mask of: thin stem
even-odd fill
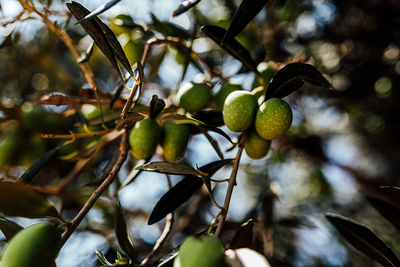
[[[234,187],[236,184],[236,179],[239,166],[241,157],[244,147],[244,143],[248,134],[244,133],[239,142],[238,149],[229,181],[229,183],[226,194],[220,220],[218,224],[217,229],[215,235],[218,236],[221,234],[222,229],[224,222],[225,222],[228,211],[231,198]]]
[[[95,190],[82,208],[76,216],[71,222],[64,233],[62,241],[62,246],[66,242],[79,225],[98,199],[107,188],[112,184],[116,177],[116,176],[121,168],[127,157],[129,147],[127,142],[128,140],[128,132],[124,129],[121,140],[120,149],[120,153],[119,157],[117,161],[108,175],[99,187]]]

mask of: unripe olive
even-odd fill
[[[174,261],[174,267],[220,267],[222,263],[224,255],[224,248],[221,242],[217,237],[213,236],[204,236],[198,238],[191,236],[186,238],[182,244],[179,249],[178,255]]]
[[[131,151],[133,155],[136,159],[146,159],[152,156],[156,149],[158,143],[161,136],[161,128],[156,121],[150,118],[145,118],[135,124],[134,128],[130,131],[129,142],[131,147]]]
[[[255,130],[251,130],[246,139],[244,148],[245,148],[246,153],[250,158],[255,159],[260,159],[267,155],[269,151],[271,145],[271,141],[269,140],[265,140],[260,137]]]
[[[292,111],[289,105],[284,101],[278,98],[273,98],[268,100],[262,104],[257,112],[255,122],[255,128],[257,132],[260,137],[266,140],[272,140],[279,137],[283,135],[287,132],[291,125],[292,121]]]
[[[239,84],[225,83],[221,86],[221,87],[217,94],[216,94],[214,98],[216,110],[221,111],[222,111],[224,103],[224,102],[230,93],[234,92],[232,91],[242,90],[241,86]]]
[[[226,126],[232,131],[236,132],[240,132],[244,131],[252,125],[257,109],[258,105],[256,96],[247,91],[242,90],[232,92],[226,99],[224,103],[223,110],[223,119]]]
[[[39,223],[21,230],[14,236],[11,239],[4,249],[2,254],[0,267],[49,267],[54,266],[54,261],[58,254],[61,244],[61,231],[52,224],[50,223]]]
[[[189,139],[190,131],[190,127],[187,125],[181,125],[170,123],[165,123],[162,128],[163,130],[163,135],[161,145],[162,145],[164,157],[166,161],[176,161],[183,153],[187,145]]]
[[[210,90],[206,84],[194,83],[185,83],[179,88],[177,96],[179,100],[179,105],[187,111],[192,113],[200,110],[206,107],[209,103],[211,99],[211,94]]]

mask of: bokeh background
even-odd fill
[[[285,0],[276,0],[268,4],[238,37],[257,62],[266,62],[275,70],[287,62],[306,61],[317,67],[335,88],[330,90],[307,85],[284,99],[291,105],[294,115],[292,128],[286,136],[274,141],[272,149],[266,158],[252,161],[244,154],[228,217],[232,227],[256,215],[264,224],[264,234],[258,248],[284,266],[377,266],[372,261],[349,246],[323,217],[326,212],[335,212],[352,218],[369,226],[396,252],[400,252],[399,233],[365,201],[365,194],[372,185],[399,185],[400,161],[400,96],[400,2],[396,0]],[[73,116],[64,116],[71,106],[40,105],[40,98],[50,94],[78,95],[81,88],[88,88],[73,57],[60,40],[37,19],[13,22],[22,9],[16,0],[0,0],[0,131],[0,177],[17,177],[44,153],[60,143],[56,140],[40,139],[40,133],[65,133],[74,128],[78,120]],[[242,65],[197,30],[200,25],[214,24],[227,27],[239,0],[204,0],[192,10],[176,18],[170,16],[181,1],[167,0],[124,0],[100,16],[115,32],[131,63],[138,61],[143,53],[145,34],[137,30],[121,27],[122,14],[131,16],[134,22],[152,29],[152,13],[161,21],[175,24],[194,35],[193,50],[204,58],[209,65],[222,75],[250,90],[253,86],[254,75],[241,69]],[[122,191],[119,198],[126,213],[131,238],[141,256],[149,252],[162,231],[163,223],[150,226],[146,225],[147,217],[156,202],[169,188],[165,176],[152,173],[143,173]],[[106,253],[117,247],[113,229],[113,216],[110,195],[104,195],[60,253],[56,266],[96,266],[95,247]],[[173,46],[160,46],[153,50],[146,72],[145,90],[140,102],[148,105],[152,94],[158,94],[168,105],[176,103],[174,95],[182,79],[184,54]],[[49,197],[63,212],[64,218],[72,218],[99,182],[106,166],[115,153],[115,146],[108,146],[97,160],[87,166],[70,185],[63,195]],[[175,228],[161,255],[178,244],[185,236],[206,229],[218,210],[210,204],[206,192],[200,192],[177,211]],[[74,26],[64,1],[36,1],[39,7],[49,5],[51,19],[66,29],[82,53],[92,41],[79,26]],[[120,78],[96,46],[89,62],[102,93],[111,95]],[[203,135],[192,136],[183,162],[200,166],[219,158]],[[74,166],[74,158],[57,158],[34,179],[35,184],[51,184],[60,179]],[[188,81],[210,79],[190,64],[183,78]],[[121,184],[129,175],[135,161],[130,157],[119,175]],[[223,202],[226,185],[220,184],[214,190],[218,203]],[[106,1],[78,1],[92,11]],[[228,178],[231,167],[227,167],[217,173],[216,178]],[[88,115],[96,107],[85,105],[79,111]],[[229,149],[229,143],[214,134],[223,149]],[[32,224],[33,220],[14,219],[23,226]],[[180,176],[171,176],[173,183],[179,182]],[[225,153],[226,157],[234,156],[235,151]],[[233,137],[238,137],[224,128]]]

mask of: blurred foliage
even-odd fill
[[[400,251],[399,234],[368,205],[363,195],[385,196],[375,190],[380,185],[400,186],[400,158],[400,126],[398,116],[400,112],[400,2],[395,0],[369,1],[347,0],[281,0],[268,2],[265,9],[237,36],[237,40],[250,52],[255,65],[265,61],[274,73],[289,62],[308,62],[322,72],[335,89],[329,90],[307,84],[286,98],[294,111],[293,125],[287,136],[274,141],[269,157],[256,161],[245,158],[241,163],[237,189],[241,194],[233,195],[232,212],[224,229],[223,242],[229,242],[241,223],[251,219],[258,219],[250,247],[265,254],[274,266],[377,266],[363,255],[346,245],[323,216],[324,212],[333,211],[361,221],[377,233],[398,255]],[[7,17],[5,11],[12,1],[2,0],[0,12],[0,81],[0,178],[18,177],[46,152],[62,144],[66,140],[40,138],[43,134],[85,133],[86,125],[93,131],[102,131],[95,95],[86,83],[74,58],[58,37],[37,20],[11,22],[17,15]],[[204,0],[181,16],[191,23],[158,15],[156,8],[160,1],[153,0],[146,4],[156,14],[145,19],[137,17],[134,8],[126,3],[123,7],[124,14],[104,13],[100,17],[115,33],[131,64],[139,61],[144,51],[145,42],[155,34],[159,38],[174,37],[187,41],[200,60],[175,44],[153,46],[145,70],[145,83],[137,110],[146,113],[152,95],[157,94],[172,110],[177,103],[175,94],[181,81],[204,80],[218,89],[221,78],[239,81],[245,89],[250,90],[253,83],[259,85],[261,80],[198,29],[204,25],[218,25],[226,28],[240,1],[227,0],[219,1]],[[92,136],[64,146],[33,178],[32,182],[54,197],[63,219],[72,219],[115,162],[118,141],[108,142],[98,155],[94,152],[102,136]],[[192,235],[207,229],[215,212],[206,190],[202,190],[175,211],[175,225],[159,256],[164,255],[179,244],[185,235]],[[160,228],[145,225],[151,209],[167,188],[163,179],[165,187],[148,203],[141,205],[136,203],[122,204],[129,235],[139,258],[146,256],[154,245]],[[102,249],[104,255],[114,257],[118,239],[113,234],[114,221],[113,214],[117,184],[109,189],[109,193],[99,200],[79,230],[107,237],[107,245]],[[70,16],[64,1],[38,1],[38,9],[47,8],[52,11],[48,16],[70,35],[80,52],[84,53],[92,41]],[[109,101],[119,85],[119,75],[96,46],[88,62],[100,90],[100,99]],[[217,156],[212,147],[196,135],[191,141],[182,162],[192,166],[210,162],[209,155]],[[53,186],[62,184],[79,162],[88,158],[92,159],[60,193],[52,191]],[[43,104],[43,97],[58,96],[81,99],[86,103],[62,105]],[[132,192],[137,178],[130,172],[137,162],[130,156],[121,171],[119,183],[132,178]],[[117,119],[128,93],[124,92],[111,110],[103,108],[105,116]],[[231,145],[222,138],[216,137],[224,153]],[[222,201],[223,190],[216,188],[217,201]],[[170,1],[171,14],[181,1]],[[222,170],[217,178],[227,178],[229,172]],[[95,252],[87,256],[93,263]],[[139,192],[145,200],[147,191]],[[269,78],[263,77],[264,83],[269,83]]]

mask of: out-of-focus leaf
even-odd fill
[[[177,16],[187,11],[199,3],[202,0],[184,0],[173,13],[173,17]]]
[[[307,227],[314,228],[316,227],[314,223],[313,223],[305,217],[291,216],[293,217],[290,217],[282,218],[275,222],[275,224],[281,226],[290,228],[294,228]]]
[[[156,30],[163,34],[163,35],[167,37],[169,36],[182,38],[186,40],[190,38],[191,36],[187,31],[169,22],[165,22],[161,21],[152,13],[151,14],[152,22],[151,26]]]
[[[262,75],[258,72],[257,67],[252,58],[248,50],[239,43],[236,39],[228,40],[222,44],[223,37],[225,33],[225,29],[218,26],[210,25],[200,27],[200,31],[203,32],[216,43],[220,46],[232,56],[238,60],[244,65],[259,76]]]
[[[103,264],[103,266],[115,266],[115,264],[110,263],[103,254],[102,252],[97,249],[96,250],[96,255],[101,264]]]
[[[45,217],[47,216],[61,218],[57,211],[54,207],[44,196],[40,194],[28,185],[18,182],[0,181],[0,212],[6,215],[11,216],[17,216],[21,217],[34,218]]]
[[[199,172],[194,168],[190,166],[184,164],[167,162],[152,162],[147,164],[145,164],[137,167],[134,169],[145,171],[149,171],[163,173],[169,174],[184,175],[191,175],[196,177],[200,177],[202,176],[200,172]]]
[[[309,64],[301,63],[290,63],[278,71],[272,80],[268,87],[266,94],[266,99],[272,98],[274,97],[281,98],[286,96],[298,89],[301,88],[304,82],[307,82],[313,85],[327,88],[331,88],[330,84],[318,70],[313,66]]]
[[[135,252],[133,244],[129,236],[127,231],[127,227],[125,218],[123,214],[123,210],[118,202],[115,206],[115,233],[120,247],[132,261],[136,261],[137,256]]]
[[[384,217],[397,228],[398,231],[400,231],[400,210],[388,203],[382,200],[372,197],[366,197],[367,201]]]
[[[0,229],[1,231],[4,235],[7,241],[9,241],[19,230],[23,229],[22,227],[15,223],[3,217],[0,217]]]
[[[101,20],[94,16],[92,19],[82,22],[81,24],[84,29],[92,38],[96,44],[104,54],[108,58],[112,65],[117,71],[121,76],[122,81],[123,78],[117,63],[116,58],[121,63],[124,68],[128,71],[131,76],[133,76],[133,72],[130,64],[121,46],[116,37],[110,28],[105,24]],[[76,18],[80,20],[90,14],[90,11],[78,3],[73,1],[66,4],[69,9]]]
[[[208,125],[214,126],[215,127],[219,127],[223,125],[224,125],[223,119],[222,112],[211,109],[206,109],[196,112],[195,114],[193,117],[193,118],[202,122]]]
[[[384,266],[389,266],[391,267],[400,266],[400,262],[390,248],[366,226],[347,218],[340,215],[327,213],[325,216],[331,222],[344,238],[354,247],[372,259],[378,262]]]
[[[84,53],[82,53],[80,57],[77,61],[79,63],[84,63],[88,62],[94,50],[94,42],[91,42],[91,43]]]
[[[230,244],[230,249],[234,249],[246,247],[249,247],[252,241],[253,236],[254,224],[254,220],[250,218],[247,222],[243,223],[240,227],[236,232]]]
[[[222,43],[228,42],[243,30],[248,23],[257,15],[266,4],[268,0],[243,0],[239,7],[236,11],[228,28],[228,29],[223,37]]]
[[[23,182],[27,183],[31,182],[35,175],[53,158],[58,152],[62,146],[58,146],[45,153],[32,165],[20,176],[19,180]]]
[[[160,99],[159,99],[157,95],[153,95],[152,98],[150,105],[150,117],[154,119],[154,118],[158,116],[164,108],[166,106],[164,100]]]
[[[153,224],[159,221],[165,217],[168,213],[172,212],[177,208],[188,200],[194,193],[200,189],[203,184],[203,180],[197,177],[192,175],[188,175],[174,186],[166,193],[165,193],[157,203],[152,212],[148,220],[149,225]],[[232,162],[232,159],[222,160],[213,162],[199,168],[203,172],[208,173],[208,177],[210,177],[221,168],[225,165]]]
[[[142,172],[141,170],[133,169],[132,170],[127,177],[123,183],[120,187],[118,191],[120,192],[120,191],[128,185],[134,180],[135,180],[138,175]],[[136,164],[141,165],[145,163],[147,162],[145,160],[141,160]]]
[[[93,11],[89,14],[84,17],[84,18],[79,20],[76,24],[78,24],[93,18],[107,10],[122,0],[110,0],[110,1],[104,4]]]

